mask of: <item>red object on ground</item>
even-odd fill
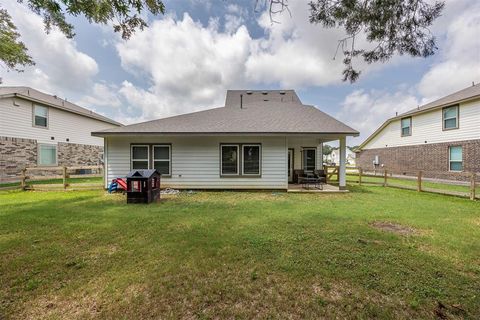
[[[127,184],[125,180],[126,179],[117,178],[116,180],[119,187],[123,189],[123,190],[127,190]]]

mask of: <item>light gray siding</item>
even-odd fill
[[[452,130],[442,130],[442,109],[438,109],[433,111],[412,116],[412,135],[401,137],[400,124],[400,120],[395,120],[389,124],[366,144],[362,149],[372,149],[390,147],[408,146],[421,144],[440,143],[455,141],[462,141],[478,139],[480,136],[480,100],[470,102],[461,103],[459,109],[459,128]]]
[[[66,142],[67,138],[72,143],[101,146],[103,145],[103,139],[98,137],[91,136],[91,132],[117,127],[115,125],[48,106],[48,128],[33,127],[33,102],[17,98],[4,98],[0,100],[0,136],[20,138],[37,140],[38,143],[51,143]],[[54,136],[54,140],[50,139]]]
[[[106,142],[106,183],[117,177],[124,177],[130,170],[130,144],[135,143],[146,143],[150,144],[161,143],[171,143],[171,162],[172,176],[162,178],[162,187],[201,189],[287,189],[288,185],[287,178],[287,143],[285,137],[258,136],[254,137],[210,136],[199,136],[193,137],[173,136],[129,137],[122,136],[118,137],[107,137]],[[262,143],[262,156],[261,177],[220,177],[220,143]]]
[[[320,140],[316,138],[312,138],[304,137],[300,138],[292,137],[288,137],[288,149],[294,149],[294,168],[295,170],[299,169],[303,169],[302,159],[302,150],[305,148],[316,148],[317,153],[316,154],[316,168],[321,170],[323,166],[322,151],[322,144]]]

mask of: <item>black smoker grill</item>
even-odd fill
[[[160,174],[155,170],[134,170],[129,172],[127,176],[127,203],[150,203],[160,198]]]

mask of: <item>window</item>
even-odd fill
[[[309,148],[307,149],[303,149],[303,169],[307,171],[311,171],[313,172],[316,168],[316,149],[314,148]]]
[[[34,126],[46,128],[48,127],[48,108],[43,106],[38,105],[34,105]]]
[[[167,176],[171,175],[171,159],[170,154],[171,146],[169,145],[154,145],[153,148],[153,167],[162,175],[167,175]]]
[[[401,119],[401,136],[410,136],[411,134],[411,126],[412,118],[410,117],[406,118]]]
[[[55,166],[57,163],[57,145],[41,144],[38,147],[38,165],[41,166]]]
[[[242,169],[244,175],[260,175],[260,145],[242,145],[243,153],[243,164]]]
[[[444,130],[457,129],[458,127],[458,106],[450,106],[452,107],[447,107],[442,109],[443,115],[443,128]]]
[[[452,171],[462,171],[463,169],[463,151],[461,146],[453,146],[449,147],[449,170]]]
[[[147,145],[132,145],[131,148],[131,168],[134,169],[149,169],[149,146]]]
[[[238,145],[221,145],[221,175],[239,175],[239,169],[238,171],[239,164],[238,153],[239,147]]]

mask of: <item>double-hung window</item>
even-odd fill
[[[316,149],[314,148],[304,148],[303,151],[303,169],[306,171],[313,172],[316,168]]]
[[[462,146],[450,146],[449,149],[449,170],[452,171],[462,171],[463,169],[463,153]]]
[[[34,105],[34,114],[33,116],[34,126],[38,127],[47,128],[48,126],[48,108],[43,106],[38,105]]]
[[[239,175],[239,145],[221,145],[221,175]]]
[[[38,147],[38,165],[41,166],[53,166],[57,165],[57,146],[52,144],[39,144]]]
[[[410,117],[406,118],[401,119],[401,135],[402,137],[411,135],[411,128],[412,118]]]
[[[149,169],[149,146],[147,145],[132,145],[131,148],[131,168],[134,169]]]
[[[459,107],[458,106],[454,106],[443,108],[442,111],[443,125],[443,129],[446,130],[456,129],[459,127],[458,124]]]
[[[245,175],[260,175],[260,161],[261,163],[260,154],[260,145],[250,145],[244,144],[246,145],[242,145],[243,152],[242,153],[243,157],[242,172]]]
[[[157,170],[160,174],[164,176],[168,176],[171,175],[171,146],[169,145],[154,145],[153,148],[153,168]]]

